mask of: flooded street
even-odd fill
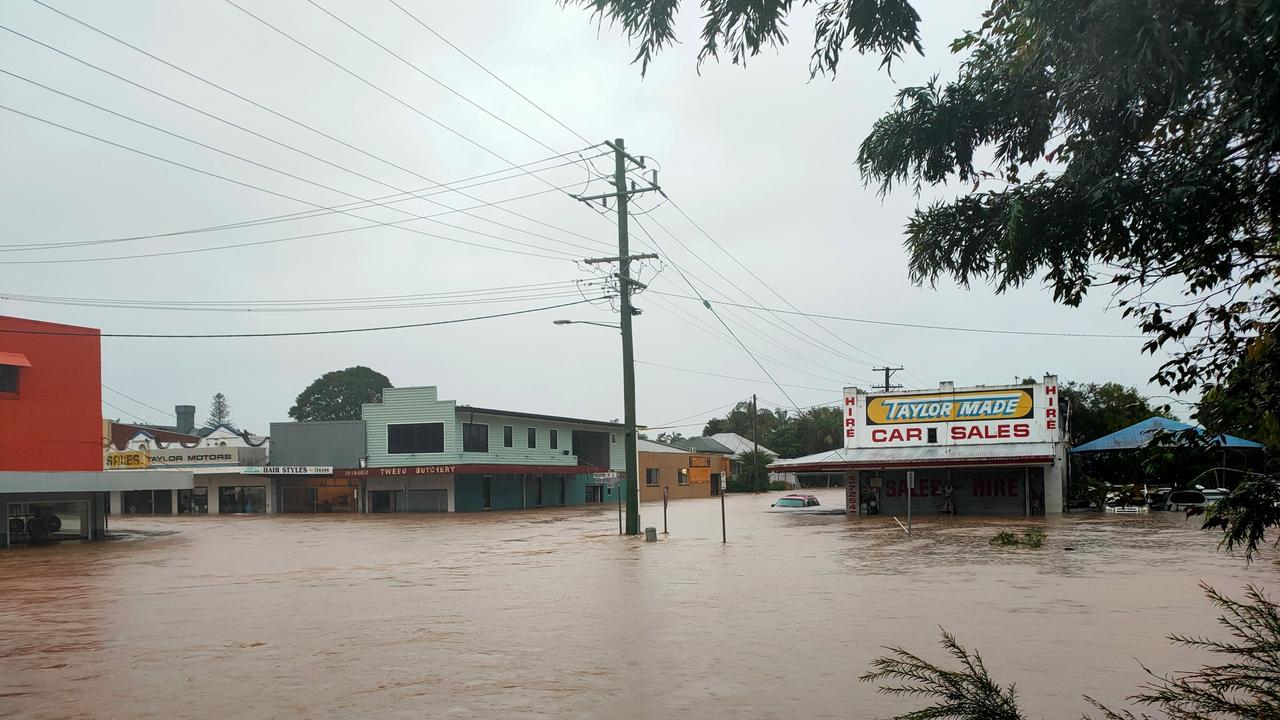
[[[0,552],[0,716],[30,718],[519,718],[843,718],[885,716],[917,706],[855,681],[884,644],[896,644],[940,661],[939,625],[979,651],[1000,683],[1016,682],[1028,717],[1075,718],[1086,709],[1081,693],[1115,704],[1144,679],[1136,657],[1158,671],[1190,668],[1202,658],[1165,642],[1167,633],[1216,633],[1215,614],[1196,585],[1202,579],[1235,596],[1250,579],[1280,592],[1280,572],[1268,561],[1249,566],[1215,551],[1216,539],[1175,513],[1126,518],[1076,514],[1043,522],[1049,538],[1041,550],[996,548],[987,543],[999,528],[1028,526],[1019,520],[917,519],[918,536],[908,541],[889,518],[866,520],[767,513],[768,496],[731,496],[728,501],[729,545],[720,545],[719,504],[714,499],[678,501],[670,506],[670,535],[655,545],[618,537],[616,509],[610,506],[485,514],[376,516],[112,517],[112,531],[131,535],[115,542]],[[661,506],[644,505],[642,523],[662,528]],[[824,505],[840,505],[843,491],[818,491]]]

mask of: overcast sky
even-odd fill
[[[17,295],[188,303],[234,301],[254,312],[120,308],[0,300],[0,313],[132,333],[278,332],[417,323],[528,309],[600,296],[598,271],[571,260],[616,251],[615,225],[552,187],[606,191],[573,156],[511,169],[587,146],[385,0],[315,1],[421,69],[421,74],[304,0],[235,1],[386,91],[381,93],[221,0],[44,1],[55,8],[276,112],[275,116],[27,0],[0,4],[0,24],[207,113],[203,115],[2,30],[0,69],[259,164],[231,158],[0,73],[0,104],[246,185],[220,179],[0,110],[0,261],[0,292]],[[678,45],[660,55],[643,79],[622,33],[554,0],[440,2],[397,0],[440,33],[592,143],[617,137],[661,167],[659,180],[675,202],[742,263],[795,306],[809,312],[893,322],[1034,331],[1136,334],[1135,328],[1099,296],[1077,309],[1056,306],[1039,285],[998,296],[989,286],[917,288],[908,281],[902,229],[913,208],[952,190],[899,191],[883,199],[864,186],[854,164],[858,145],[898,89],[955,70],[946,43],[977,22],[986,0],[918,0],[926,55],[907,57],[888,77],[873,59],[847,55],[838,78],[808,80],[812,15],[796,12],[792,45],[737,65],[695,65],[700,13],[686,0]],[[224,392],[238,425],[259,432],[285,416],[297,393],[323,372],[363,363],[386,374],[396,386],[438,385],[441,397],[479,405],[607,419],[622,416],[618,333],[591,325],[553,326],[555,318],[616,322],[608,301],[549,311],[450,326],[331,336],[218,340],[103,339],[103,370],[105,416],[172,422],[162,411],[189,402],[203,421],[213,392]],[[721,317],[801,407],[835,401],[843,385],[867,385],[881,359],[907,367],[897,380],[911,386],[991,384],[1052,372],[1063,380],[1116,381],[1162,395],[1146,382],[1162,358],[1139,354],[1141,339],[1077,339],[925,330],[757,313],[718,304]],[[641,268],[653,292],[637,297],[636,352],[638,367],[639,420],[643,423],[697,423],[756,391],[764,404],[792,404],[699,302],[656,293],[692,294],[772,307],[787,305],[653,194],[638,197],[632,250],[649,248],[641,227],[653,233],[664,260]],[[236,229],[15,253],[13,245],[124,238],[257,220],[481,176],[494,182],[421,200]],[[340,311],[264,312],[270,301],[421,295],[513,287],[495,295],[445,295]],[[113,261],[15,264],[36,261],[143,255],[264,241],[390,222],[403,224],[237,248]],[[462,214],[441,212],[534,194]],[[468,100],[555,150],[540,146]],[[595,168],[611,172],[611,158],[597,158]]]

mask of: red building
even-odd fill
[[[191,488],[192,474],[184,471],[105,471],[101,406],[101,367],[100,332],[96,329],[0,316],[0,533],[0,547],[27,543],[100,538],[106,531],[107,496],[113,491]]]
[[[101,358],[99,333],[97,329],[0,316],[0,471],[101,471],[103,464],[101,396]]]

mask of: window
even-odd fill
[[[550,449],[558,449],[558,431],[555,429],[551,429],[549,432],[549,445]]]
[[[928,428],[927,433],[927,443],[937,443],[938,439],[937,428]]]
[[[463,452],[478,452],[483,453],[488,452],[488,425],[484,424],[468,423],[462,423],[463,445]]]
[[[537,435],[536,428],[529,427],[527,431],[527,448],[537,448]]]
[[[659,485],[660,481],[660,468],[645,468],[645,482],[646,486],[655,487]]]
[[[678,471],[678,477],[677,484],[683,486],[689,484],[689,473],[687,468],[679,468]]]
[[[504,426],[503,446],[509,448],[513,447],[513,426]]]
[[[429,453],[444,453],[444,426],[442,422],[431,423],[397,424],[387,426],[387,453],[392,454]]]
[[[18,391],[18,367],[9,365],[0,365],[0,393],[11,393],[16,394]]]

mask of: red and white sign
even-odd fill
[[[986,386],[926,391],[907,391],[871,394],[857,388],[846,388],[843,405],[844,447],[865,448],[1061,442],[1063,438],[1056,378],[1049,376],[1045,382],[1003,386]]]

